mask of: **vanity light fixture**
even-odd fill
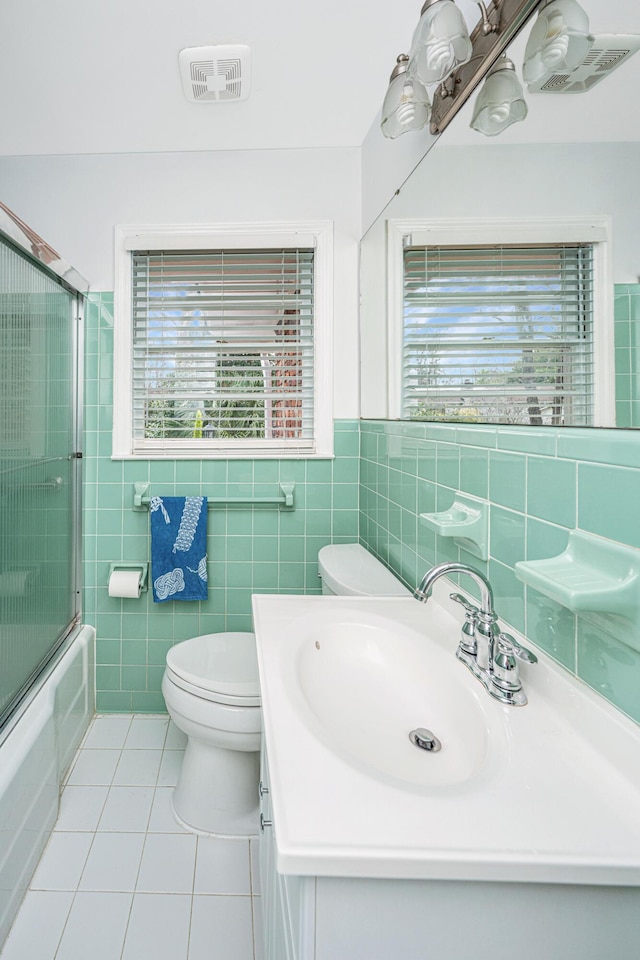
[[[462,13],[453,0],[425,0],[421,12],[420,20],[414,34],[411,47],[409,69],[411,74],[416,77],[424,84],[438,83],[445,79],[459,66],[469,61],[473,50],[468,30]]]
[[[486,136],[496,136],[514,123],[524,120],[528,112],[521,84],[517,76],[514,63],[506,56],[502,55],[489,71],[475,103],[473,114],[470,124],[471,128]]]
[[[381,125],[384,136],[394,138],[407,131],[420,129],[419,115],[426,109],[430,116],[430,131],[432,135],[440,134],[458,112],[535,10],[548,4],[548,0],[489,0],[486,4],[477,0],[482,15],[470,36],[462,13],[453,0],[424,0],[420,21],[414,33],[408,65],[400,58],[392,76],[383,107]],[[435,86],[430,112],[424,86]],[[414,80],[413,103],[407,85],[407,78]],[[575,0],[552,0],[552,3],[575,3]]]
[[[438,135],[444,130],[466,102],[530,17],[545,0],[491,0],[485,5],[479,4],[482,16],[471,33],[472,54],[468,62],[461,65],[443,82],[438,86],[433,94],[430,127],[431,134]]]
[[[539,85],[554,75],[571,72],[585,60],[594,42],[594,36],[590,34],[588,16],[576,0],[548,0],[540,9],[538,17],[529,36],[524,54],[523,76],[526,83]]]
[[[409,131],[416,131],[424,127],[429,120],[431,109],[428,93],[419,79],[410,75],[408,71],[409,58],[405,53],[397,56],[397,63],[391,74],[389,85],[383,104],[382,111],[381,129],[384,136],[392,140]]]

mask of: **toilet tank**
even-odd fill
[[[409,591],[388,569],[359,544],[331,544],[320,549],[318,556],[319,574],[322,580],[322,594],[366,596],[410,596]]]

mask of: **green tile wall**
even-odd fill
[[[154,712],[164,710],[160,686],[167,649],[174,643],[202,633],[251,629],[251,593],[255,592],[318,593],[317,551],[328,542],[352,542],[358,539],[359,422],[335,421],[335,460],[172,460],[111,461],[113,338],[113,295],[93,294],[86,309],[84,521],[84,620],[97,628],[97,709],[102,712],[117,711]],[[231,489],[236,497],[240,490],[256,497],[278,494],[278,481],[295,481],[296,508],[292,513],[269,508],[218,508],[209,510],[208,546],[209,564],[209,596],[206,602],[173,602],[154,604],[149,593],[135,601],[107,597],[108,566],[115,561],[144,561],[149,559],[149,515],[132,511],[133,481],[150,481],[152,494],[224,496]]]
[[[564,551],[570,529],[577,528],[640,548],[640,435],[631,431],[439,425],[382,421],[361,421],[360,540],[412,588],[430,565],[459,559],[480,569],[490,577],[500,618],[516,628],[636,721],[640,721],[640,654],[522,583],[514,576],[514,564],[521,559],[543,559]],[[419,522],[419,513],[449,508],[457,490],[488,499],[490,506],[490,558],[480,562],[449,540],[435,535]],[[472,583],[464,576],[461,581],[468,590]]]
[[[640,427],[640,323],[640,284],[616,284],[614,290],[615,372],[616,422],[619,427]]]
[[[336,421],[334,461],[275,460],[265,461],[111,461],[113,331],[111,294],[94,294],[86,310],[84,618],[97,629],[97,701],[99,711],[163,711],[160,683],[166,652],[172,644],[202,632],[249,629],[251,592],[318,592],[316,554],[324,543],[360,540],[412,587],[427,567],[444,560],[463,559],[490,575],[502,619],[520,629],[562,664],[633,718],[640,721],[640,655],[519,582],[512,567],[521,558],[538,559],[562,552],[573,526],[640,547],[640,511],[627,505],[640,503],[640,435],[624,431],[395,423],[383,421]],[[107,597],[109,563],[149,558],[148,515],[131,510],[132,484],[138,480],[150,480],[153,492],[220,494],[231,485],[246,484],[259,493],[274,493],[279,479],[296,481],[297,510],[290,514],[265,509],[210,511],[208,602],[153,604],[148,595],[134,601]],[[456,489],[490,500],[492,546],[490,560],[484,564],[419,524],[418,514],[449,507]],[[640,319],[640,285],[616,286],[617,412],[638,426],[640,351],[633,320]]]

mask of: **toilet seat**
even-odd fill
[[[166,659],[167,676],[175,685],[196,696],[210,701],[235,706],[260,707],[260,692],[255,635],[251,633],[230,632],[201,635],[177,644],[168,651]]]

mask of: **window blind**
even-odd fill
[[[403,258],[403,321],[402,414],[403,418],[509,423],[590,425],[593,421],[593,311],[594,289],[593,252],[591,244],[553,246],[511,246],[427,247],[405,246]]]
[[[314,428],[314,249],[177,250],[132,252],[133,372],[133,416],[134,450],[150,449],[170,440],[177,445],[238,445],[312,447]]]

